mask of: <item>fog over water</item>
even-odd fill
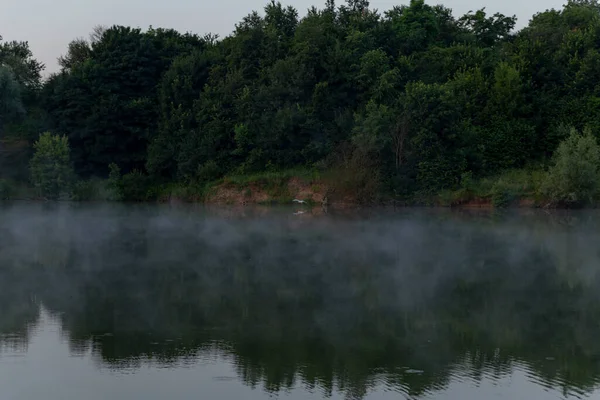
[[[155,206],[18,203],[0,205],[0,399],[128,398],[160,399],[219,398],[367,399],[594,398],[600,395],[600,213],[594,211],[563,213],[525,212],[481,213],[426,209],[352,211],[294,215],[294,208],[209,209],[197,206]]]

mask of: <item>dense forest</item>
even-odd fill
[[[26,42],[0,42],[0,180],[0,195],[17,182],[30,182],[47,198],[69,189],[76,198],[90,197],[92,182],[101,178],[121,194],[116,198],[149,200],[174,187],[198,189],[227,177],[287,171],[307,171],[353,194],[361,203],[385,199],[422,202],[445,193],[451,202],[469,196],[492,196],[499,205],[522,193],[569,203],[588,202],[598,194],[600,155],[595,139],[600,133],[600,6],[596,0],[571,0],[560,10],[549,10],[536,14],[522,30],[515,31],[516,17],[477,11],[458,17],[447,8],[417,0],[384,12],[370,8],[368,0],[347,0],[342,6],[328,0],[322,8],[311,8],[302,18],[296,9],[274,2],[242,19],[229,37],[203,36],[163,28],[96,27],[88,39],[74,39],[59,59],[60,71],[42,80],[43,65],[36,61]]]

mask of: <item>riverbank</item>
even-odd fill
[[[121,182],[121,186],[128,185],[126,193],[116,194],[109,180],[96,180],[81,181],[74,185],[70,195],[64,198],[76,201],[123,201],[173,203],[198,203],[233,206],[291,204],[295,198],[310,206],[332,205],[337,207],[374,205],[429,206],[463,208],[505,208],[509,207],[530,208],[540,208],[549,207],[550,201],[540,194],[544,173],[542,169],[508,171],[500,176],[476,180],[464,179],[463,185],[459,188],[431,194],[422,194],[400,199],[384,193],[372,193],[373,201],[366,203],[353,195],[353,191],[342,185],[331,175],[312,170],[297,169],[284,171],[259,173],[247,175],[233,175],[201,185],[165,184],[161,185],[133,182]],[[19,185],[0,179],[0,200],[36,200],[35,190],[23,184]]]
[[[542,167],[529,169],[509,170],[499,175],[476,180],[464,178],[460,188],[442,191],[434,196],[434,205],[441,206],[475,208],[505,208],[509,207],[530,208],[546,208],[551,206],[553,202],[544,194],[543,185],[547,174]]]
[[[506,171],[500,175],[477,180],[464,177],[460,187],[452,190],[446,190],[430,194],[419,194],[406,198],[397,198],[385,193],[372,193],[373,202],[366,203],[352,195],[354,191],[342,185],[333,177],[313,172],[297,171],[226,178],[208,185],[203,202],[208,204],[225,205],[268,204],[286,204],[298,199],[312,205],[325,203],[329,205],[340,206],[372,205],[427,206],[463,208],[561,208],[543,194],[543,185],[546,173],[542,167],[527,169]]]
[[[328,186],[318,172],[306,170],[291,170],[293,171],[274,172],[249,175],[229,176],[207,185],[204,198],[204,203],[221,205],[232,204],[242,205],[247,204],[283,204],[290,203],[295,199],[303,201],[309,204],[321,204],[327,201]]]

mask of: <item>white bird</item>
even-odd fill
[[[306,202],[304,200],[294,199],[293,202],[301,204],[306,204]]]
[[[298,211],[293,214],[294,215],[301,215],[305,213],[304,211]]]

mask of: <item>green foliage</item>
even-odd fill
[[[70,42],[68,46],[67,54],[58,58],[58,62],[61,67],[64,71],[70,71],[79,66],[80,66],[87,60],[91,57],[91,46],[86,40],[82,39],[77,39]]]
[[[544,196],[541,189],[547,173],[540,167],[532,166],[527,168],[507,170],[498,175],[482,178],[474,178],[470,170],[462,175],[460,188],[453,190],[447,190],[440,192],[436,199],[438,204],[447,205],[458,205],[472,201],[486,203],[490,202],[493,207],[502,208],[510,206],[521,200],[526,200],[530,206],[543,206]]]
[[[238,186],[247,186],[253,184],[266,184],[286,182],[293,178],[298,178],[308,182],[316,181],[320,179],[320,175],[319,172],[313,169],[305,169],[276,170],[278,171],[266,171],[252,174],[236,175],[237,174],[228,175],[222,179],[224,182]]]
[[[109,173],[107,184],[107,188],[109,192],[109,200],[118,201],[123,199],[121,175],[121,171],[118,165],[112,162],[108,167]]]
[[[71,199],[74,201],[88,201],[95,200],[98,196],[98,191],[95,182],[92,180],[80,180],[75,183],[72,190],[71,195]]]
[[[474,187],[474,184],[473,175],[472,171],[468,171],[461,174],[461,178],[460,182],[461,188],[467,191],[472,191]]]
[[[378,165],[381,161],[377,153],[364,146],[358,146],[351,144],[343,144],[334,155],[329,172],[325,175],[325,179],[330,189],[341,202],[347,199],[352,199],[361,204],[369,205],[375,203],[379,200],[379,195],[381,187],[381,175],[379,171]]]
[[[140,202],[154,200],[156,199],[156,192],[151,191],[151,182],[148,176],[142,172],[137,170],[131,172],[122,176],[119,186],[122,200],[130,202]]]
[[[354,0],[340,6],[329,0],[323,9],[312,8],[302,19],[294,8],[269,1],[262,13],[252,12],[237,24],[232,34],[221,40],[212,35],[200,37],[167,29],[137,29],[121,26],[95,29],[90,40],[74,39],[59,60],[62,69],[41,85],[41,65],[34,60],[25,41],[0,44],[0,105],[20,118],[1,116],[5,134],[28,139],[47,129],[68,136],[75,168],[80,178],[106,177],[113,162],[137,182],[131,197],[139,200],[146,189],[156,198],[171,182],[181,186],[202,185],[226,176],[308,168],[318,164],[342,175],[333,183],[345,182],[346,192],[367,191],[359,196],[369,203],[377,190],[397,199],[432,198],[441,191],[467,196],[473,191],[468,186],[549,160],[567,134],[561,126],[587,127],[600,133],[600,71],[600,20],[597,1],[571,0],[561,9],[537,13],[526,27],[515,33],[515,17],[477,11],[455,18],[450,9],[415,0],[382,13],[369,8],[369,1]],[[512,197],[508,182],[497,182],[495,192],[499,204]],[[123,187],[114,188],[114,199],[124,198]]]
[[[600,147],[589,129],[584,130],[582,135],[577,130],[572,129],[569,137],[560,144],[555,154],[554,165],[550,168],[547,178],[544,183],[543,190],[554,204],[560,204],[570,206],[579,206],[592,203],[599,193],[600,187]]]
[[[17,81],[16,78],[11,69],[0,65],[0,133],[2,132],[3,124],[11,120],[11,119],[24,113],[24,110],[21,95],[21,87]]]
[[[210,160],[205,163],[199,166],[197,174],[197,180],[200,182],[209,182],[215,180],[220,177],[222,172],[217,164],[214,160]]]
[[[160,111],[158,133],[152,137],[148,150],[148,156],[146,167],[151,174],[175,180],[178,176],[178,166],[177,157],[190,130],[197,128],[197,123],[193,110],[194,102],[209,79],[210,68],[220,56],[212,47],[203,52],[196,50],[192,54],[179,56],[161,78],[158,94]]]
[[[498,208],[502,208],[510,206],[518,197],[518,194],[514,190],[511,183],[504,180],[500,178],[494,185],[491,190],[491,195],[492,205]]]
[[[34,148],[35,152],[30,163],[31,179],[40,196],[50,199],[58,199],[62,193],[69,192],[74,175],[70,159],[70,151],[68,139],[64,136],[54,135],[48,132],[42,134],[34,144]]]
[[[17,81],[22,87],[28,96],[33,95],[35,91],[41,87],[41,73],[44,68],[42,63],[34,59],[28,43],[23,41],[11,41],[9,42],[0,43],[0,66],[5,66],[11,69]],[[0,42],[3,40],[0,35]]]
[[[10,200],[14,192],[14,188],[12,183],[5,179],[0,179],[0,200]]]
[[[492,46],[509,38],[512,30],[516,23],[516,16],[508,17],[498,13],[495,14],[491,17],[487,17],[483,9],[475,12],[469,12],[459,20],[459,25],[472,31],[478,41],[484,46]]]
[[[88,54],[79,55],[82,44],[77,44],[78,54],[74,55],[75,49],[71,46],[69,58],[62,73],[53,78],[49,83],[52,88],[46,100],[54,130],[66,133],[73,147],[73,159],[78,173],[85,175],[105,175],[107,165],[115,161],[125,172],[145,167],[147,156],[147,147],[152,133],[157,131],[159,114],[157,86],[162,76],[175,58],[202,47],[202,41],[194,35],[182,35],[172,30],[153,29],[143,32],[139,29],[115,26],[104,31],[97,41],[92,44]],[[71,60],[73,57],[84,61]]]
[[[140,202],[154,200],[158,197],[159,193],[157,188],[152,186],[152,182],[149,176],[138,170],[134,170],[124,175],[121,175],[121,170],[116,164],[112,163],[108,166],[110,171],[107,186],[109,193],[109,200],[133,202]]]

